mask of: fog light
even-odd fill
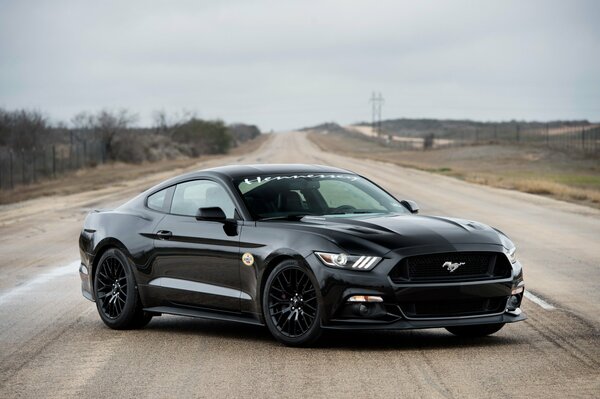
[[[351,311],[354,317],[365,318],[377,318],[382,317],[386,315],[386,311],[382,303],[372,303],[361,302],[357,303],[353,303],[347,305]]]
[[[507,310],[512,311],[516,310],[518,307],[520,300],[518,296],[514,295],[512,295],[509,299],[507,305]]]
[[[518,287],[512,290],[511,295],[516,295],[522,293],[524,290],[524,286],[519,286],[521,287]]]
[[[369,313],[369,309],[367,306],[367,305],[361,303],[358,308],[358,311],[361,316],[367,316]]]
[[[356,295],[351,297],[346,301],[349,302],[383,302],[383,299],[379,296],[358,295]]]

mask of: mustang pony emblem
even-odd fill
[[[453,263],[449,261],[446,261],[442,266],[442,268],[446,268],[450,273],[453,272],[461,266],[465,264],[465,262],[461,262]]]

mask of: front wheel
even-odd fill
[[[123,252],[118,249],[114,248],[106,251],[99,260],[94,280],[94,287],[96,303],[99,315],[107,326],[114,329],[132,329],[144,327],[151,320],[152,315],[143,311],[142,306],[137,290],[136,283],[127,258]]]
[[[496,324],[474,325],[465,326],[461,326],[445,327],[449,332],[455,335],[465,337],[481,337],[493,334],[497,332],[504,327],[504,323],[498,323]]]
[[[262,303],[263,312],[268,329],[277,340],[289,346],[307,346],[313,343],[320,337],[322,330],[320,323],[321,311],[315,285],[309,271],[298,265],[297,261],[290,260],[279,263],[268,277],[265,286]]]

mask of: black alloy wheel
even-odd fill
[[[142,305],[128,259],[123,252],[115,248],[106,251],[99,260],[94,279],[94,289],[97,308],[101,318],[108,327],[115,329],[132,329],[144,327],[152,319],[152,314],[143,311]]]
[[[316,340],[321,335],[320,318],[320,310],[318,296],[312,279],[308,272],[294,261],[290,260],[279,264],[268,277],[263,300],[263,309],[268,328],[277,340],[288,345],[295,346],[308,345]]]
[[[100,265],[97,274],[98,283],[97,284],[96,297],[101,305],[102,310],[107,317],[111,319],[115,319],[122,314],[127,298],[127,279],[123,265],[116,257],[107,257]]]

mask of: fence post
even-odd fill
[[[83,143],[83,166],[85,167],[87,163],[87,140],[84,140]]]
[[[47,150],[44,148],[42,152],[43,156],[43,162],[42,175],[47,178],[48,175],[47,170],[48,165],[47,162]]]
[[[581,130],[581,141],[582,151],[585,151],[585,127],[582,127]]]
[[[34,184],[36,181],[37,183],[36,174],[36,149],[37,148],[33,147],[32,156],[32,174]]]
[[[516,128],[516,141],[519,142],[520,140],[520,127],[517,123]]]
[[[52,147],[52,168],[53,178],[56,178],[56,147],[54,144]]]
[[[14,187],[13,174],[13,152],[11,148],[9,151],[9,173],[10,189],[13,189]]]
[[[21,168],[22,176],[22,184],[25,184],[25,153],[23,147],[21,150],[21,157],[22,163],[21,161],[22,170]]]
[[[550,124],[546,123],[546,138],[545,136],[546,142],[546,146],[549,146],[549,125]]]

